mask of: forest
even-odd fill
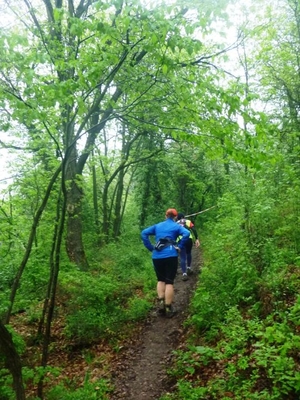
[[[156,298],[156,281],[150,254],[141,241],[142,229],[163,220],[169,206],[190,215],[200,233],[201,271],[189,302],[188,315],[181,325],[186,333],[186,345],[174,350],[173,363],[167,372],[175,384],[155,400],[294,400],[300,398],[300,56],[300,0],[155,0],[1,0],[0,5],[0,327],[0,400],[114,400],[110,363],[152,311]],[[75,378],[67,373],[57,354],[67,354],[70,360],[76,350],[86,366]],[[94,348],[101,349],[101,356],[94,357]]]

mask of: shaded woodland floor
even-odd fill
[[[52,329],[52,343],[48,363],[52,367],[57,367],[61,371],[57,376],[45,381],[45,396],[48,390],[61,382],[68,382],[71,388],[82,387],[88,375],[90,382],[95,382],[99,379],[103,378],[112,383],[113,388],[109,396],[104,398],[111,400],[157,400],[163,395],[171,391],[175,384],[166,372],[171,367],[173,356],[173,350],[185,347],[185,337],[187,333],[184,323],[188,315],[189,304],[197,284],[199,276],[201,261],[200,249],[193,248],[193,254],[192,265],[193,273],[187,281],[182,281],[181,273],[179,269],[174,285],[175,291],[174,307],[178,312],[171,320],[157,314],[156,306],[151,310],[147,319],[140,323],[136,323],[129,337],[120,343],[118,351],[104,340],[85,348],[67,339],[63,333],[64,321],[63,312],[60,312],[53,322]],[[21,334],[27,343],[27,352],[22,356],[23,364],[32,367],[40,365],[41,344],[36,341],[37,321],[29,322],[27,313],[20,313],[13,317],[11,323],[16,331]],[[26,399],[36,398],[36,382],[26,382]]]
[[[121,399],[132,400],[158,400],[162,395],[172,391],[174,384],[167,374],[167,370],[171,365],[174,350],[181,348],[185,345],[185,339],[186,331],[183,324],[188,315],[189,302],[193,294],[198,281],[201,262],[199,249],[193,249],[193,257],[192,264],[193,272],[188,281],[182,281],[181,274],[179,270],[174,284],[175,292],[175,297],[174,306],[178,312],[173,318],[167,319],[157,314],[156,310],[152,311],[133,342],[127,343],[115,359],[112,377],[115,388],[110,397],[111,400],[117,400]]]

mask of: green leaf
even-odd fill
[[[168,71],[168,66],[165,64],[163,64],[162,67],[162,71],[164,75],[166,75]]]

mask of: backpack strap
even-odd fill
[[[161,238],[155,243],[154,248],[155,250],[160,251],[167,247],[167,246],[174,245],[175,243],[174,241],[169,238]]]

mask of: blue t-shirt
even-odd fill
[[[155,242],[163,238],[169,238],[171,242],[175,242],[176,246],[182,249],[189,238],[190,234],[189,230],[178,224],[171,218],[167,218],[166,220],[157,224],[151,226],[145,229],[141,233],[141,237],[144,245],[148,250],[152,251],[152,258],[156,259],[172,257],[177,257],[178,253],[173,244],[171,244],[159,251],[154,249],[154,245],[150,241],[149,236],[155,236]],[[176,243],[176,241],[180,235],[181,239]]]

